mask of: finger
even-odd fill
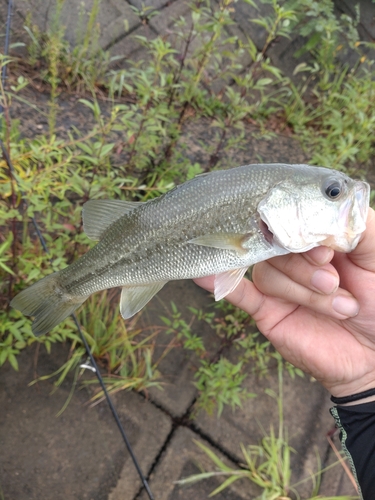
[[[358,266],[362,268],[370,271],[375,272],[375,255],[374,251],[375,245],[375,213],[373,209],[369,207],[369,211],[366,225],[366,229],[356,249],[349,254],[350,260]]]
[[[276,257],[269,260],[269,264],[277,269],[294,281],[305,287],[323,294],[330,294],[336,292],[339,286],[339,276],[335,268],[330,263],[318,266],[312,263],[311,255],[307,256],[304,254],[289,254],[280,257]],[[325,249],[324,255],[330,255],[331,259],[333,255],[333,251],[324,247],[320,247]],[[322,251],[316,255],[321,258]]]
[[[318,246],[302,254],[310,263],[320,266],[327,264],[331,261],[334,255],[334,251],[330,248],[323,246]]]
[[[276,257],[269,261],[274,263],[275,267],[282,269],[284,259],[290,256],[293,258],[297,256],[297,265],[300,271],[301,272],[296,274],[306,273],[307,268],[313,272],[318,269],[314,267],[303,266],[306,261],[299,262],[299,255],[303,257],[313,266],[323,266],[331,261],[334,255],[334,251],[327,247],[322,246],[314,248],[309,251],[302,254],[289,254],[286,256]],[[196,284],[213,293],[215,276],[213,275],[200,278],[196,278],[193,280]],[[325,268],[336,276],[337,276],[336,270],[332,265]],[[291,267],[295,267],[292,259],[290,262]],[[280,258],[280,264],[277,263]],[[287,269],[288,265],[287,263],[286,270]]]
[[[278,298],[291,303],[306,307],[318,313],[327,315],[336,319],[344,319],[356,316],[359,311],[359,305],[355,298],[347,291],[339,288],[336,292],[329,295],[323,295],[312,290],[298,283],[266,261],[254,266],[252,277],[254,284],[259,291],[265,295]]]

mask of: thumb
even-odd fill
[[[360,241],[356,248],[348,255],[349,259],[355,264],[363,269],[370,271],[375,272],[375,211],[370,207],[366,224],[366,229],[362,236]]]

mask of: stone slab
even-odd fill
[[[375,3],[371,0],[360,0],[360,2],[354,2],[350,0],[334,0],[335,5],[339,12],[344,12],[344,13],[353,17],[355,16],[355,9],[359,4],[360,18],[360,22],[358,28],[360,35],[362,40],[373,41],[375,37],[375,25],[374,21],[375,11]]]
[[[230,60],[236,58],[236,66],[240,65],[241,68],[246,68],[252,61],[246,50],[239,50],[234,55],[233,51],[237,51],[236,44],[225,42],[230,37],[237,37],[237,44],[241,43],[245,44],[247,40],[245,35],[242,30],[234,23],[224,27],[220,38],[216,43],[217,49],[213,54],[211,58],[211,62],[207,65],[208,71],[205,71],[202,78],[208,82],[211,90],[217,93],[225,90],[225,87],[230,83],[230,79],[228,75],[222,76],[224,71],[230,64]],[[185,51],[185,44],[192,25],[192,10],[187,0],[178,0],[160,11],[150,19],[149,24],[157,33],[164,37],[168,36],[173,46],[177,51],[176,57],[179,61]],[[187,59],[191,58],[193,53],[199,50],[203,43],[208,42],[213,33],[208,32],[204,34],[200,33],[194,35],[190,43],[187,53]],[[185,24],[183,29],[176,26],[182,16],[185,20]],[[219,8],[216,2],[212,2],[211,7],[213,12]],[[183,39],[178,35],[182,30],[186,34]],[[217,65],[220,69],[214,67],[213,60],[219,61]],[[237,73],[242,69],[236,68],[233,73]]]
[[[62,387],[52,394],[53,386],[52,379],[27,387],[35,377],[34,364],[36,358],[35,345],[19,356],[20,369],[17,373],[7,364],[0,370],[0,490],[5,499],[31,500],[62,500],[75,498],[82,500],[107,500],[110,491],[114,500],[118,491],[127,492],[122,498],[132,499],[140,487],[140,482],[128,452],[106,402],[92,407],[88,406],[89,394],[86,390],[75,392],[67,408],[60,417],[56,416],[68,398],[72,383],[72,374],[68,376]],[[146,475],[171,430],[171,422],[168,417],[137,394],[123,392],[113,399],[124,427],[141,467]],[[49,374],[61,366],[68,354],[68,347],[61,345],[54,346],[51,357],[41,351],[37,367],[38,375]]]
[[[187,17],[191,11],[190,4],[190,0],[177,0],[176,2],[170,3],[163,9],[155,12],[155,14],[150,19],[149,23],[157,33],[161,34],[165,34],[170,27],[175,25],[176,21],[181,17]]]
[[[272,15],[273,11],[271,5],[257,2],[257,8],[250,5],[244,2],[238,2],[233,4],[234,12],[234,19],[243,32],[249,36],[259,51],[262,50],[266,42],[267,34],[263,27],[253,22],[255,20],[264,17]]]
[[[161,321],[160,316],[170,317],[171,307],[171,302],[174,302],[185,321],[189,324],[193,317],[193,313],[189,311],[189,307],[206,310],[213,306],[214,302],[212,296],[189,280],[183,281],[174,281],[167,284],[153,299],[145,309],[141,317],[142,325],[146,328],[162,328],[158,336],[155,349],[154,360],[158,359],[163,353],[166,347],[172,343],[176,344],[159,364],[158,369],[162,376],[163,390],[151,387],[147,392],[149,398],[175,417],[180,417],[184,415],[193,402],[197,394],[194,384],[194,375],[199,365],[199,361],[194,353],[183,349],[173,335],[165,333],[166,325]],[[191,325],[191,331],[202,337],[209,356],[213,355],[218,347],[218,339],[209,325],[202,321],[194,321]]]
[[[128,431],[133,427],[137,429],[137,439],[133,445],[133,449],[143,473],[146,477],[164,445],[172,428],[172,423],[171,419],[149,402],[134,392],[125,392],[123,391],[114,398],[117,410]],[[129,456],[126,461],[117,480],[117,483],[108,496],[108,500],[122,500],[126,498],[133,498],[141,488],[142,484],[140,478],[136,473],[134,465]]]
[[[142,10],[145,6],[147,9],[146,13],[148,13],[154,9],[160,9],[163,7],[174,3],[173,0],[128,0],[128,2],[139,10]]]
[[[100,34],[99,43],[102,48],[105,49],[120,37],[133,30],[141,21],[133,11],[128,3],[122,0],[108,0],[100,3],[99,10],[96,22],[100,27]],[[74,0],[64,0],[58,25],[65,26],[65,37],[73,47],[76,44],[78,39],[83,39],[90,13],[94,4],[94,0],[85,0],[81,2]],[[20,18],[23,25],[27,15],[31,15],[32,23],[37,25],[43,33],[50,27],[54,19],[56,0],[15,0],[14,5],[15,21],[15,25],[19,26]],[[29,41],[28,37],[24,34],[23,41]]]
[[[217,163],[215,164],[215,168],[230,168],[242,165],[257,163],[306,163],[308,159],[297,140],[287,135],[280,133],[274,133],[262,134],[261,130],[255,126],[246,123],[244,128],[246,140],[238,147],[220,150]],[[213,126],[212,122],[207,119],[200,119],[186,124],[183,130],[184,134],[182,139],[186,147],[186,154],[190,159],[193,164],[196,162],[200,163],[205,171],[210,170],[210,159],[211,155],[216,149],[216,145],[219,140],[219,129]],[[228,128],[227,137],[233,138],[238,134],[238,130]],[[251,115],[247,118],[251,119]]]
[[[151,40],[157,36],[151,26],[143,24],[141,24],[128,35],[121,38],[112,45],[109,48],[111,56],[121,56],[119,60],[114,62],[111,66],[115,68],[122,68],[130,62],[134,63],[138,63],[141,61],[149,61],[151,58],[150,52],[145,48],[137,38],[138,37],[142,37]]]
[[[213,478],[189,485],[179,485],[174,482],[198,473],[203,469],[207,471],[215,471],[216,467],[203,451],[193,441],[198,440],[214,452],[228,467],[237,468],[233,463],[188,428],[180,427],[175,432],[157,466],[150,476],[150,486],[154,495],[157,500],[185,500],[189,499],[202,500],[208,498],[210,493],[221,484],[222,480]],[[260,494],[260,490],[242,478],[229,487],[214,497],[218,500],[247,500]],[[138,500],[147,500],[147,495],[143,491]]]

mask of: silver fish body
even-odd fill
[[[367,183],[353,180],[338,171],[305,165],[259,164],[203,174],[146,203],[134,203],[115,200],[95,200],[87,202],[83,208],[84,229],[88,236],[101,241],[70,266],[39,281],[14,298],[11,305],[28,315],[35,316],[33,330],[36,335],[46,333],[70,314],[94,292],[114,287],[123,287],[120,305],[121,313],[125,319],[135,314],[169,281],[215,275],[215,299],[219,300],[235,288],[249,266],[272,257],[292,252],[302,252],[319,245],[326,245],[340,251],[350,252],[356,245],[365,226],[369,201],[369,187]]]

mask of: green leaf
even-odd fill
[[[115,144],[113,143],[109,144],[107,144],[103,146],[100,152],[100,157],[103,157],[107,155],[113,149]]]
[[[311,36],[307,42],[302,48],[295,52],[294,57],[298,58],[300,57],[305,53],[315,48],[318,44],[321,41],[322,37],[321,33],[317,32]]]
[[[270,78],[260,78],[256,83],[257,86],[266,86],[272,83],[272,79]]]
[[[91,102],[85,99],[79,99],[78,102],[80,102],[87,106],[88,107],[95,113],[96,109],[94,103]]]
[[[237,480],[240,479],[241,479],[241,475],[233,475],[227,479],[217,488],[209,494],[209,497],[212,497],[219,493],[225,489]]]
[[[15,273],[5,264],[0,260],[0,267],[2,268],[8,273],[12,275],[15,275]]]
[[[196,445],[201,448],[216,465],[223,471],[229,472],[233,471],[233,469],[227,466],[220,460],[218,456],[207,447],[200,442],[196,440],[193,440]]]
[[[81,142],[78,142],[77,145],[78,147],[88,154],[91,155],[93,154],[93,148],[89,145],[85,143]]]
[[[40,269],[34,268],[29,274],[26,280],[25,279],[26,283],[28,283],[36,278],[40,276]]]
[[[6,360],[8,356],[8,353],[9,349],[7,348],[3,348],[0,353],[0,366],[3,365]]]
[[[14,370],[18,371],[19,368],[17,359],[16,358],[13,353],[9,353],[8,356],[8,360],[11,365],[14,369]]]

